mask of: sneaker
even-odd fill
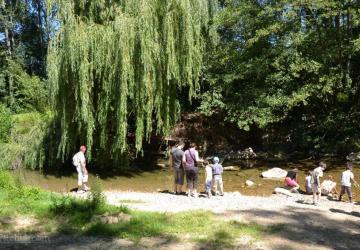
[[[186,195],[189,197],[191,197],[191,193],[190,192]]]

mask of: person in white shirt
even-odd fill
[[[206,161],[205,164],[206,164],[205,169],[205,185],[206,193],[209,199],[213,195],[211,194],[211,190],[213,185],[213,165]]]
[[[79,152],[74,155],[73,158],[73,165],[75,166],[78,173],[78,193],[82,193],[86,191],[89,191],[90,189],[86,184],[88,181],[88,172],[86,168],[86,160],[85,158],[86,146],[81,145]]]
[[[353,182],[356,186],[357,184],[357,183],[354,178],[354,174],[352,172],[353,165],[351,163],[347,163],[347,170],[343,172],[342,171],[341,182],[341,189],[339,199],[340,202],[342,198],[342,197],[345,193],[345,190],[348,195],[349,199],[349,202],[352,203],[352,199],[351,182]]]
[[[317,206],[318,205],[319,205],[321,194],[320,176],[321,177],[323,177],[323,172],[326,168],[326,164],[324,162],[320,162],[319,165],[319,167],[315,168],[312,173],[311,180],[313,195],[313,204]]]
[[[330,175],[328,175],[326,180],[323,181],[321,185],[321,190],[322,194],[329,196],[332,196],[334,194],[338,194],[337,190],[336,189],[336,182],[333,181],[333,177]]]

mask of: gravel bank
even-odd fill
[[[359,203],[355,204],[351,204],[347,202],[339,202],[330,200],[326,197],[322,197],[322,203],[318,206],[312,205],[312,196],[297,194],[292,197],[290,197],[283,195],[273,195],[269,197],[244,196],[237,192],[227,193],[223,196],[217,196],[210,198],[200,196],[199,198],[189,197],[182,195],[176,195],[168,193],[151,193],[133,192],[111,191],[104,192],[107,199],[107,202],[114,205],[119,205],[124,204],[131,208],[148,211],[169,212],[176,212],[201,209],[208,210],[218,213],[222,213],[231,210],[243,210],[256,209],[280,211],[285,208],[291,207],[315,210],[320,210],[339,209],[350,212],[360,210]]]

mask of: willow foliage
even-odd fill
[[[167,133],[178,117],[179,111],[177,92],[184,87],[189,88],[189,98],[194,96],[199,86],[198,81],[203,62],[203,57],[207,44],[215,41],[215,30],[212,21],[216,6],[216,0],[79,0],[69,1],[49,0],[48,5],[51,11],[56,10],[59,29],[49,46],[48,65],[48,73],[50,78],[55,110],[60,121],[61,133],[61,141],[59,145],[59,156],[64,158],[81,143],[87,144],[90,156],[98,156],[106,151],[111,151],[109,156],[114,160],[128,149],[128,133],[134,134],[136,151],[141,151],[143,140],[148,138],[155,128],[157,133]]]

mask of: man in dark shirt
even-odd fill
[[[297,176],[298,170],[299,169],[295,168],[292,170],[288,171],[287,176],[285,178],[285,182],[286,186],[290,187],[292,192],[298,192],[298,190],[300,187],[298,183],[297,182]]]
[[[184,173],[185,175],[184,169],[182,165],[182,160],[184,152],[183,149],[185,144],[181,142],[175,146],[171,151],[170,158],[171,156],[171,167],[174,173],[174,193],[176,194],[180,194],[182,193],[182,189],[184,182]]]

